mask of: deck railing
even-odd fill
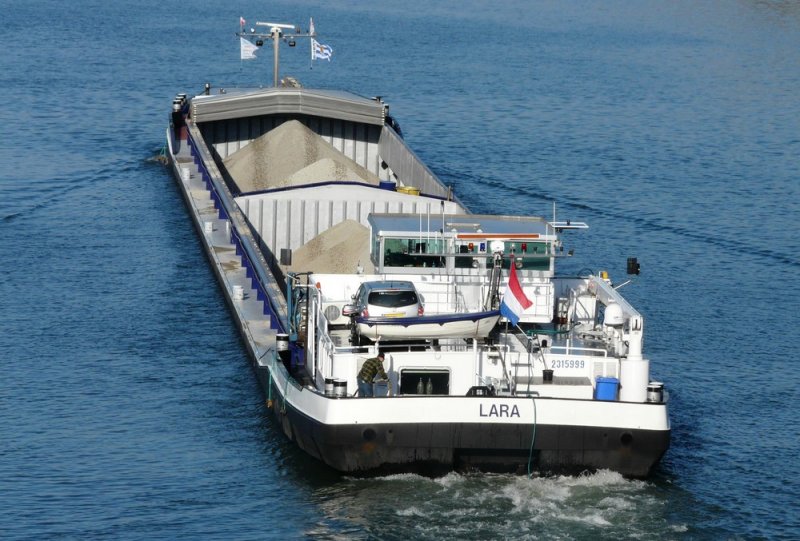
[[[551,355],[555,354],[568,355],[602,356],[607,358],[608,354],[608,351],[601,348],[590,348],[567,345],[565,346],[550,346],[547,352]]]
[[[284,332],[287,319],[286,303],[282,293],[274,277],[267,270],[269,266],[257,247],[257,241],[251,232],[247,221],[224,182],[221,174],[204,142],[197,126],[189,121],[187,143],[191,154],[214,204],[220,219],[227,220],[230,225],[230,242],[235,245],[237,255],[241,257],[242,264],[246,270],[246,276],[251,279],[251,287],[257,291],[257,298],[264,302],[264,314],[270,316],[270,327]]]

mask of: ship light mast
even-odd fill
[[[241,31],[235,34],[241,38],[256,39],[255,44],[259,47],[263,45],[263,40],[268,39],[273,41],[273,55],[274,59],[273,72],[273,86],[278,88],[279,82],[279,60],[280,40],[286,41],[290,47],[295,47],[295,38],[312,38],[316,36],[316,33],[306,32],[302,32],[300,28],[295,25],[283,23],[265,22],[256,22],[255,26],[268,27],[270,32],[257,32],[251,28],[250,32]]]

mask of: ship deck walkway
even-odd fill
[[[269,359],[267,352],[275,350],[275,332],[270,326],[270,315],[264,313],[264,301],[258,298],[258,293],[252,283],[231,239],[229,220],[221,218],[198,167],[194,162],[185,140],[175,141],[174,150],[178,151],[174,156],[179,171],[184,193],[188,202],[192,208],[192,214],[199,234],[213,265],[215,273],[221,278],[220,283],[229,290],[224,296],[229,303],[240,326],[249,337],[247,346],[253,349],[254,359],[265,362]],[[241,286],[241,299],[233,294]]]

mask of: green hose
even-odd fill
[[[531,463],[532,465],[532,456],[534,447],[536,432],[536,428],[537,414],[536,407],[535,398],[532,397],[533,413],[533,427],[532,436],[529,453],[527,471],[528,469],[528,478],[530,479],[532,476]]]
[[[284,391],[282,406],[281,413],[284,414],[286,413],[286,407],[288,394],[289,380],[290,377],[287,370],[286,379],[286,381]]]

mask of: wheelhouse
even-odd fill
[[[440,268],[454,274],[482,274],[491,266],[495,254],[503,253],[503,268],[508,269],[513,261],[517,268],[537,272],[545,276],[552,276],[554,272],[554,259],[563,253],[556,229],[544,219],[537,217],[462,215],[379,214],[369,216],[371,240],[371,259],[378,273],[418,273],[420,268]]]

